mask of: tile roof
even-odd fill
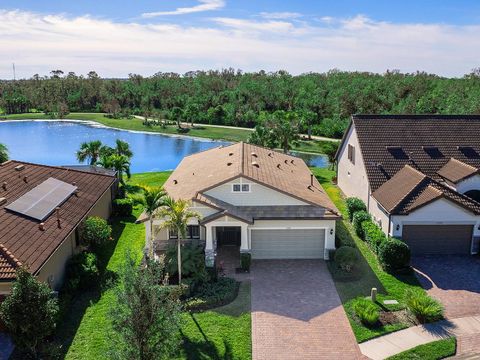
[[[479,173],[479,169],[472,166],[463,162],[453,158],[451,158],[442,168],[437,171],[437,174],[443,178],[455,184],[471,176]]]
[[[354,115],[351,122],[355,127],[372,192],[376,190],[406,165],[409,165],[435,180],[442,180],[438,172],[452,157],[475,168],[480,169],[480,115],[469,116],[425,115]],[[403,151],[404,156],[393,157],[391,149],[396,147],[400,147]],[[464,147],[470,147],[471,151],[464,151]]]
[[[102,174],[97,174],[64,168],[34,164],[16,161],[8,161],[0,165],[0,197],[6,198],[7,202],[0,206],[0,270],[0,280],[11,279],[15,276],[11,271],[11,267],[17,267],[15,261],[25,264],[32,273],[36,273],[64,240],[75,228],[100,198],[112,185],[116,181],[115,177]],[[52,214],[43,221],[45,230],[40,230],[38,221],[23,216],[5,209],[5,206],[11,203],[50,177],[72,184],[75,183],[78,188],[78,196],[74,195],[70,196],[60,207],[61,227],[57,226],[56,215]],[[12,254],[17,261],[9,260],[5,254]],[[19,166],[24,168],[21,170],[15,170]]]
[[[338,211],[322,187],[302,159],[265,148],[241,142],[229,146],[215,148],[185,157],[163,186],[171,197],[191,200],[196,198],[198,193],[202,193],[211,188],[239,177],[244,177],[303,201],[315,206],[323,207],[333,214],[338,215]]]
[[[351,125],[355,127],[372,194],[388,212],[398,214],[406,214],[440,197],[444,197],[460,205],[477,214],[480,213],[480,204],[446,186],[445,180],[455,183],[478,172],[480,165],[480,116],[432,115],[353,115]]]

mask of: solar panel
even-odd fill
[[[12,203],[5,207],[8,210],[42,221],[48,217],[54,210],[71,196],[77,189],[77,187],[54,178],[49,178],[28,192]]]

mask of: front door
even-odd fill
[[[226,246],[236,246],[240,247],[241,243],[241,227],[217,227],[216,229],[217,247]]]

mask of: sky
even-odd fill
[[[52,0],[1,0],[0,5],[0,79],[12,79],[14,62],[17,78],[28,78],[35,74],[44,75],[55,69],[85,74],[94,69],[102,77],[126,77],[131,73],[149,76],[159,72],[179,72],[227,68],[231,67],[245,71],[270,71],[285,70],[293,74],[309,72],[325,72],[332,69],[383,73],[387,70],[399,70],[403,72],[425,71],[443,76],[458,77],[480,66],[480,0],[404,0],[400,1],[348,0],[327,1],[319,0],[276,1],[272,0],[85,0],[78,1]]]

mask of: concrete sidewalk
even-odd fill
[[[359,344],[362,354],[373,360],[381,360],[423,344],[454,336],[465,341],[477,341],[480,336],[480,316],[466,317],[442,321],[434,323],[416,326],[379,337]],[[464,344],[465,348],[469,348],[469,344]]]

